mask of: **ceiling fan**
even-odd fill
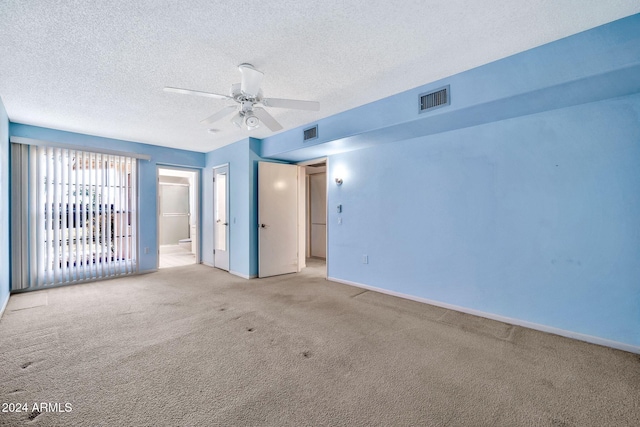
[[[165,87],[163,91],[175,93],[200,96],[235,101],[238,105],[228,106],[201,121],[204,124],[211,124],[231,114],[236,112],[231,121],[239,127],[245,126],[249,131],[258,127],[261,122],[272,131],[277,131],[284,128],[262,107],[285,108],[303,110],[318,111],[320,107],[319,102],[276,98],[264,98],[260,86],[265,73],[254,68],[251,64],[243,63],[238,66],[241,76],[241,83],[232,84],[229,96],[213,93],[170,87]]]

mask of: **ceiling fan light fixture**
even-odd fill
[[[243,116],[239,113],[237,113],[231,120],[238,128],[242,127],[243,120]]]
[[[260,120],[251,113],[252,114],[246,114],[245,116],[244,123],[249,130],[257,128],[260,124]]]

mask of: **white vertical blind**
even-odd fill
[[[86,152],[72,149],[30,145],[21,168],[28,168],[29,184],[22,190],[28,193],[28,212],[23,212],[24,217],[28,219],[29,248],[28,252],[28,282],[20,288],[37,288],[134,273],[137,269],[136,262],[136,240],[137,196],[136,192],[137,160],[127,156]]]
[[[37,242],[45,245],[44,267],[45,271],[44,282],[55,282],[55,278],[52,275],[54,270],[46,267],[54,265],[54,260],[52,259],[53,239],[53,221],[51,213],[53,202],[53,180],[54,176],[53,161],[53,148],[48,147],[43,150],[43,159],[46,164],[44,171],[43,180],[41,189],[44,193],[45,204],[44,209],[46,234],[43,242]]]

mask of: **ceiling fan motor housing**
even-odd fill
[[[249,100],[245,101],[242,101],[240,102],[241,106],[241,111],[246,112],[252,111],[253,109],[254,102]]]

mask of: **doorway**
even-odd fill
[[[326,250],[327,238],[326,240],[327,226],[326,222],[327,216],[327,192],[326,161],[305,166],[307,194],[306,203],[306,254],[307,258],[316,258],[326,260]]]
[[[318,269],[318,274],[326,278],[327,236],[327,189],[326,176],[327,159],[323,158],[296,164],[275,163],[262,161],[258,163],[258,277],[262,277],[299,272],[305,269]]]
[[[199,171],[179,168],[159,167],[158,172],[158,255],[158,268],[168,268],[194,264],[199,261],[199,220],[198,216],[199,208]]]
[[[301,166],[304,166],[305,174],[306,195],[305,200],[305,240],[306,268],[323,269],[326,277],[327,237],[327,159],[317,159],[302,163]]]

